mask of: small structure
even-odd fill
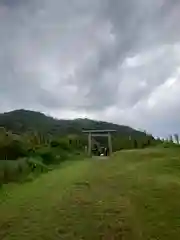
[[[88,155],[91,156],[92,150],[92,137],[107,137],[108,139],[108,143],[109,155],[113,154],[112,153],[112,144],[111,133],[117,131],[115,130],[84,130],[83,133],[87,133],[88,135]]]

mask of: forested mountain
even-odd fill
[[[23,133],[29,131],[36,131],[41,132],[45,134],[47,133],[55,135],[77,134],[81,133],[83,129],[95,129],[99,130],[106,129],[112,129],[116,130],[119,134],[123,135],[140,136],[144,135],[144,133],[136,130],[127,126],[124,126],[106,122],[87,119],[62,120],[59,120],[45,115],[45,114],[38,112],[26,110],[17,110],[9,112],[0,114],[0,127],[3,127],[15,133]]]

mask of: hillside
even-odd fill
[[[36,181],[12,186],[4,186],[0,192],[0,239],[7,240],[55,240],[59,239],[68,240],[78,240],[82,239],[87,240],[150,240],[175,240],[179,239],[180,233],[180,206],[179,202],[180,194],[180,166],[179,149],[170,149],[152,148],[142,150],[122,151],[115,154],[110,160],[76,161],[67,162],[59,168],[46,174],[41,175]]]
[[[42,113],[33,111],[25,110],[16,110],[9,112],[0,114],[0,126],[5,128],[15,133],[21,133],[29,131],[38,131],[44,133],[48,133],[56,135],[63,135],[73,133],[77,134],[81,133],[83,129],[99,129],[97,130],[106,129],[114,129],[120,134],[124,136],[128,135],[137,136],[143,136],[144,133],[136,130],[127,126],[119,125],[102,121],[98,121],[87,119],[62,120],[55,119],[46,115]]]

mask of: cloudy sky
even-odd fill
[[[136,128],[145,129],[156,135],[163,136],[171,133],[180,132],[180,8],[180,0],[52,0],[0,0],[0,112],[23,108],[41,111],[59,118],[65,118],[88,117],[96,119],[111,121],[115,123],[129,125]]]

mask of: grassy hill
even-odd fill
[[[98,121],[87,119],[61,120],[55,119],[51,117],[47,116],[42,113],[33,111],[25,110],[16,110],[9,112],[0,114],[0,126],[5,128],[15,133],[21,133],[29,131],[38,131],[44,133],[49,133],[55,135],[64,135],[74,133],[78,134],[82,132],[83,129],[99,129],[97,130],[106,129],[113,129],[122,135],[143,136],[145,134],[141,132],[129,127],[101,121]]]
[[[84,129],[113,129],[117,131],[112,138],[112,148],[113,152],[123,149],[144,148],[157,145],[155,139],[151,136],[128,127],[100,121],[96,121],[88,119],[62,120],[55,119],[38,112],[23,110],[18,110],[7,113],[0,114],[0,185],[6,183],[13,181],[25,181],[31,175],[35,176],[37,171],[39,174],[49,170],[49,165],[51,169],[57,168],[57,165],[71,158],[75,159],[77,155],[83,155],[84,157],[85,151],[84,150],[88,143],[87,136],[81,131]],[[98,137],[93,138],[93,143],[96,143],[100,146],[108,146],[108,138]]]
[[[36,181],[27,183],[22,185],[13,186],[9,185],[4,187],[0,192],[0,239],[7,240],[31,240],[35,239],[39,240],[50,239],[77,240],[81,239],[90,240],[108,240],[112,239],[137,240],[147,240],[151,239],[168,240],[179,239],[180,231],[180,206],[179,202],[180,194],[180,168],[179,149],[169,149],[154,148],[150,149],[123,151],[114,155],[111,159],[96,159],[84,161],[75,161],[70,163],[66,162],[62,167],[39,177]]]

